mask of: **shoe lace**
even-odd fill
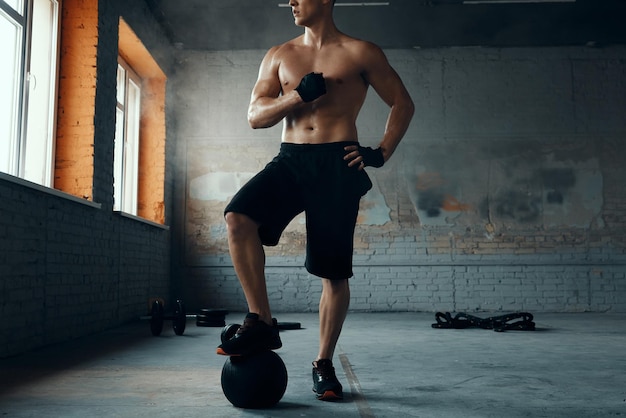
[[[329,365],[322,365],[320,368],[320,365],[314,362],[313,364],[316,370],[316,372],[322,379],[326,380],[335,378],[335,370],[333,366]]]
[[[245,332],[254,326],[259,321],[252,319],[246,318],[243,323],[238,329],[235,334],[241,334]]]

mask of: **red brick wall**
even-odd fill
[[[62,4],[61,41],[57,138],[54,187],[70,194],[93,201],[94,147],[94,134],[98,33],[98,0],[64,0]]]

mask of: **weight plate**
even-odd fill
[[[197,316],[196,320],[197,322],[214,323],[224,322],[224,319],[216,318],[198,318]]]
[[[202,316],[211,317],[223,317],[229,313],[226,309],[201,309],[200,311]]]
[[[157,299],[153,303],[152,307],[150,323],[150,327],[152,335],[157,336],[161,334],[163,327],[163,306]]]
[[[301,324],[298,322],[278,322],[278,326],[279,330],[292,330],[301,329]]]
[[[196,320],[196,325],[200,327],[221,327],[225,326],[225,321],[223,320]]]
[[[224,327],[221,333],[221,339],[222,343],[223,343],[231,339],[235,334],[240,327],[242,325],[238,324],[231,324],[224,326]]]
[[[225,320],[225,316],[223,314],[222,316],[218,315],[213,315],[197,314],[196,317],[197,319],[204,320],[212,321],[221,320]]]
[[[183,302],[177,299],[175,311],[172,319],[173,323],[173,328],[176,335],[183,335],[184,331],[185,331],[187,318],[186,317],[186,312]]]

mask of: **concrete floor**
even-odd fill
[[[274,417],[447,417],[601,417],[626,416],[626,314],[535,314],[536,331],[509,331],[502,333],[479,329],[453,330],[433,329],[434,315],[429,313],[350,313],[334,360],[338,376],[345,388],[345,401],[333,403],[316,401],[311,391],[310,363],[317,351],[317,314],[277,314],[280,322],[300,322],[304,329],[281,332],[284,348],[278,351],[289,370],[289,383],[282,401],[270,410],[241,410],[230,405],[221,391],[220,375],[225,359],[214,354],[221,328],[196,328],[194,320],[189,320],[184,336],[175,336],[168,321],[161,337],[151,337],[147,321],[134,323],[117,329],[0,361],[0,417],[7,417]],[[226,322],[240,322],[244,315],[230,313]]]

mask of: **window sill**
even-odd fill
[[[171,228],[167,225],[165,225],[157,223],[141,217],[124,212],[120,211],[114,211],[114,213],[115,213],[122,217],[130,219],[147,224],[151,226],[165,230],[169,230]]]
[[[94,208],[101,209],[101,204],[77,197],[59,190],[51,188],[14,176],[0,172],[0,180],[12,183],[57,197],[68,200]]]

